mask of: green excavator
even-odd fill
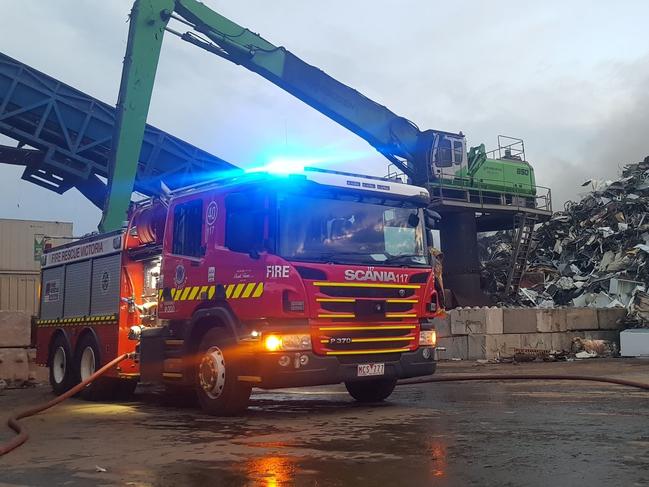
[[[434,183],[450,190],[506,193],[513,197],[520,196],[528,198],[527,206],[533,203],[536,189],[533,168],[517,154],[496,158],[487,154],[483,145],[473,148],[467,153],[465,135],[437,130],[420,130],[415,124],[302,60],[283,47],[274,45],[259,35],[235,23],[195,0],[137,0],[132,8],[127,49],[117,107],[116,145],[112,153],[110,186],[100,228],[104,231],[115,229],[121,225],[130,201],[140,147],[153,87],[163,36],[167,32],[260,75],[364,139],[393,164],[414,185],[429,186]],[[169,26],[170,21],[191,29],[183,33]]]

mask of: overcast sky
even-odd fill
[[[420,127],[465,132],[469,145],[495,146],[498,133],[524,138],[527,157],[536,170],[537,183],[552,188],[556,210],[568,199],[576,197],[585,179],[614,177],[623,164],[640,160],[649,154],[649,46],[646,35],[649,1],[534,1],[331,0],[319,3],[300,0],[206,0],[207,5],[263,36],[416,123]],[[384,176],[387,162],[362,140],[258,76],[169,35],[165,39],[148,122],[242,167],[257,165],[283,153],[310,155],[338,152],[343,160],[330,167]],[[112,105],[116,101],[127,32],[131,0],[0,0],[2,18],[1,51]],[[20,180],[20,168],[0,165],[0,217],[73,221],[76,235],[95,229],[101,214],[74,189],[61,196]]]

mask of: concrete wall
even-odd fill
[[[603,309],[587,308],[564,308],[546,309],[524,308],[488,308],[459,308],[448,311],[446,318],[437,318],[435,325],[438,331],[438,346],[447,349],[438,353],[439,359],[460,359],[464,360],[493,359],[514,355],[516,350],[529,349],[548,351],[570,351],[574,338],[591,339],[603,339],[619,343],[619,334],[626,311],[622,308]]]

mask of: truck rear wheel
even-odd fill
[[[101,367],[101,361],[98,343],[92,334],[86,334],[81,339],[77,347],[76,364],[77,383],[85,380]],[[79,394],[84,399],[91,401],[99,401],[109,399],[112,395],[115,384],[115,380],[110,378],[100,377],[84,388]]]
[[[195,381],[197,396],[202,409],[209,414],[223,416],[229,416],[241,413],[247,408],[251,391],[251,385],[237,381],[240,368],[239,360],[236,355],[236,340],[224,330],[217,328],[211,328],[203,337],[200,343],[198,361],[195,367]]]
[[[66,341],[61,334],[57,335],[52,343],[51,353],[49,363],[49,382],[54,393],[58,395],[62,394],[71,388],[74,384],[74,375],[72,371],[72,356],[71,351]]]
[[[349,393],[356,401],[366,403],[382,401],[391,395],[396,385],[397,380],[384,378],[380,379],[376,379],[360,381],[345,382],[345,385]]]

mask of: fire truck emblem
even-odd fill
[[[217,205],[215,201],[211,201],[208,206],[206,213],[206,223],[210,226],[214,224],[217,218],[218,210],[218,209]]]
[[[180,264],[176,266],[175,272],[174,281],[177,287],[181,287],[184,285],[186,278],[186,274],[184,266]]]

